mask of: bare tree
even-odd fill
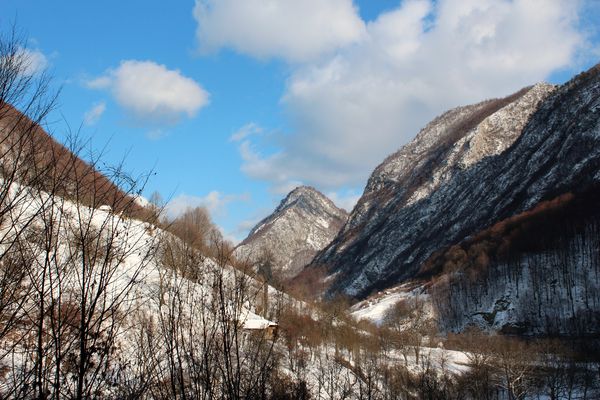
[[[112,361],[117,350],[118,338],[127,328],[127,318],[134,304],[131,295],[154,251],[153,238],[145,233],[146,223],[132,218],[142,211],[135,199],[143,189],[144,177],[134,178],[123,172],[123,165],[101,169],[100,156],[89,152],[87,163],[81,159],[83,145],[74,138],[69,149],[59,145],[42,128],[44,120],[55,104],[56,94],[50,93],[48,75],[33,70],[26,48],[28,43],[13,29],[9,34],[0,36],[0,339],[3,345],[0,351],[0,363],[9,370],[2,378],[0,392],[2,396],[17,398],[86,398],[108,394],[114,371]]]
[[[532,390],[532,373],[535,367],[535,354],[529,345],[516,339],[500,337],[496,337],[490,342],[493,354],[492,364],[498,371],[499,377],[497,385],[504,390],[505,390],[510,400],[515,400],[524,399]]]
[[[468,373],[461,377],[461,384],[464,388],[465,392],[473,398],[478,398],[484,400],[490,400],[494,398],[495,388],[497,384],[495,375],[495,369],[493,363],[493,353],[491,350],[491,344],[492,339],[487,335],[476,329],[471,329],[463,335],[466,346],[468,350],[465,353],[468,358],[471,369]]]
[[[199,206],[194,208],[189,208],[182,214],[173,220],[169,225],[168,230],[190,245],[196,248],[206,254],[220,245],[224,243],[221,233],[213,223],[208,211],[205,207]]]
[[[216,258],[207,258],[194,246],[166,233],[161,249],[161,262],[164,267],[160,272],[159,292],[157,296],[155,334],[157,341],[150,354],[143,356],[154,360],[152,364],[156,366],[148,392],[151,398],[232,398],[265,398],[272,388],[271,376],[275,371],[278,361],[274,349],[274,341],[263,331],[248,332],[243,329],[245,322],[251,315],[251,309],[262,292],[260,284],[251,277],[248,271],[241,271],[231,267],[231,251],[226,244],[216,241],[212,252]]]
[[[21,397],[54,398],[69,397],[79,399],[108,394],[106,390],[111,381],[114,370],[112,362],[117,351],[117,339],[127,327],[126,317],[135,305],[131,295],[135,286],[143,277],[145,269],[153,257],[155,247],[154,238],[146,234],[146,222],[125,217],[136,207],[135,196],[138,192],[137,182],[122,174],[122,168],[111,169],[113,181],[132,184],[123,191],[116,191],[114,196],[107,196],[103,185],[96,185],[95,180],[83,179],[78,174],[79,159],[74,157],[72,167],[66,168],[57,183],[67,180],[70,186],[68,195],[91,202],[88,206],[79,201],[70,201],[58,194],[55,186],[38,188],[34,198],[43,205],[35,214],[29,227],[27,237],[18,248],[19,255],[32,259],[27,270],[27,279],[31,287],[28,304],[35,305],[28,310],[23,330],[27,342],[22,347],[23,354],[32,360],[31,369],[22,363],[15,368],[24,368],[19,390]],[[88,164],[89,170],[96,172],[97,159]]]
[[[23,237],[38,211],[45,205],[35,201],[30,195],[32,188],[39,184],[47,173],[48,167],[37,162],[39,154],[39,126],[54,106],[56,99],[56,94],[49,91],[49,77],[43,72],[34,75],[31,70],[32,62],[26,51],[27,41],[13,26],[8,33],[0,34],[0,294],[0,340],[7,336],[26,314],[28,287],[25,283],[27,272],[24,267],[28,260],[19,258],[19,252],[14,250],[23,243]],[[7,356],[0,351],[0,358]]]

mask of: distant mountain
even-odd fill
[[[447,325],[456,329],[485,314],[492,325],[499,321],[489,316],[502,312],[510,314],[504,322],[524,321],[540,328],[544,319],[553,319],[558,325],[581,318],[590,323],[598,318],[598,279],[584,279],[600,269],[599,251],[585,248],[586,243],[597,243],[597,207],[593,207],[600,178],[600,65],[557,88],[543,84],[524,89],[509,97],[454,109],[435,119],[408,144],[384,161],[372,174],[362,197],[337,237],[314,259],[309,268],[324,269],[329,283],[328,294],[343,293],[356,298],[364,298],[371,293],[414,279],[443,274],[449,291],[439,305],[457,320]],[[532,293],[535,278],[543,285],[553,285],[555,300],[569,306],[569,310],[541,298],[553,296],[544,288]],[[471,303],[457,304],[458,299],[465,299],[465,292],[472,295]],[[552,225],[548,226],[547,209],[553,209]],[[532,317],[533,304],[539,308]],[[545,306],[552,312],[542,312]]]
[[[314,188],[305,186],[300,186],[289,193],[281,202],[273,213],[258,223],[251,231],[248,236],[236,249],[237,256],[248,257],[253,260],[269,259],[272,273],[282,279],[288,279],[297,275],[313,258],[316,253],[327,245],[335,236],[346,221],[348,212],[335,206],[333,202]]]

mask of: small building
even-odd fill
[[[278,324],[252,313],[248,313],[243,321],[242,328],[245,332],[256,334],[262,334],[265,338],[269,340],[273,340],[276,338],[278,330]]]

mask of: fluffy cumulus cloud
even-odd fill
[[[179,195],[168,202],[165,208],[167,216],[170,218],[175,218],[185,212],[188,208],[192,208],[200,206],[205,207],[213,215],[221,215],[225,214],[227,205],[233,202],[240,201],[249,201],[249,194],[243,194],[239,195],[233,194],[224,194],[218,191],[211,191],[205,196],[195,196],[184,194]]]
[[[109,70],[105,75],[87,82],[87,86],[94,89],[104,89],[110,91],[119,105],[131,114],[135,119],[140,121],[149,120],[155,123],[176,123],[182,116],[192,117],[209,102],[209,94],[194,80],[185,76],[178,70],[170,70],[166,66],[150,61],[124,60],[117,68]]]
[[[404,0],[397,8],[381,14],[376,20],[365,24],[365,32],[359,41],[351,45],[338,44],[337,51],[318,61],[294,64],[281,101],[290,120],[291,131],[277,139],[279,151],[266,153],[264,143],[248,137],[238,145],[243,161],[242,170],[251,177],[272,182],[273,186],[283,188],[289,183],[301,181],[328,190],[362,185],[374,167],[411,138],[432,118],[449,108],[493,97],[504,96],[525,86],[547,78],[553,71],[572,66],[585,42],[578,25],[579,1],[568,0]],[[263,20],[259,20],[261,26],[272,26]]]
[[[84,113],[84,124],[89,126],[97,123],[100,119],[106,109],[106,103],[103,101],[93,105],[89,110]]]
[[[228,46],[239,52],[261,58],[277,57],[293,62],[309,61],[334,51],[340,47],[359,41],[365,35],[365,26],[351,0],[196,0],[194,15],[198,23],[197,36],[202,49],[208,51]]]

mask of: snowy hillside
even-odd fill
[[[130,218],[113,210],[117,204],[92,208],[43,191],[12,183],[3,199],[2,218],[11,224],[3,224],[0,230],[1,282],[0,310],[4,318],[0,337],[0,367],[4,372],[0,392],[10,397],[25,388],[38,389],[27,382],[39,379],[61,386],[63,391],[105,397],[143,387],[147,374],[154,374],[157,380],[172,367],[168,361],[177,345],[190,354],[203,354],[196,341],[204,339],[203,346],[211,346],[212,357],[231,357],[215,350],[225,341],[231,341],[236,351],[247,351],[246,344],[236,342],[244,330],[264,329],[273,324],[253,312],[259,303],[263,313],[268,313],[262,285],[243,272],[230,267],[228,255],[215,259],[205,257],[175,237],[148,222]],[[269,287],[269,305],[276,309],[282,295]],[[118,205],[125,211],[137,201],[131,196],[120,200],[132,203]],[[72,368],[59,357],[64,351],[77,366]],[[190,359],[180,361],[188,368],[192,368]],[[251,351],[262,351],[260,345]],[[257,352],[247,357],[258,357]]]
[[[370,297],[353,305],[350,310],[351,316],[357,320],[367,320],[379,325],[383,324],[390,311],[397,305],[402,302],[413,302],[417,298],[428,302],[428,296],[425,287],[417,283],[410,282],[397,287],[391,288]],[[435,318],[431,314],[429,318]]]

